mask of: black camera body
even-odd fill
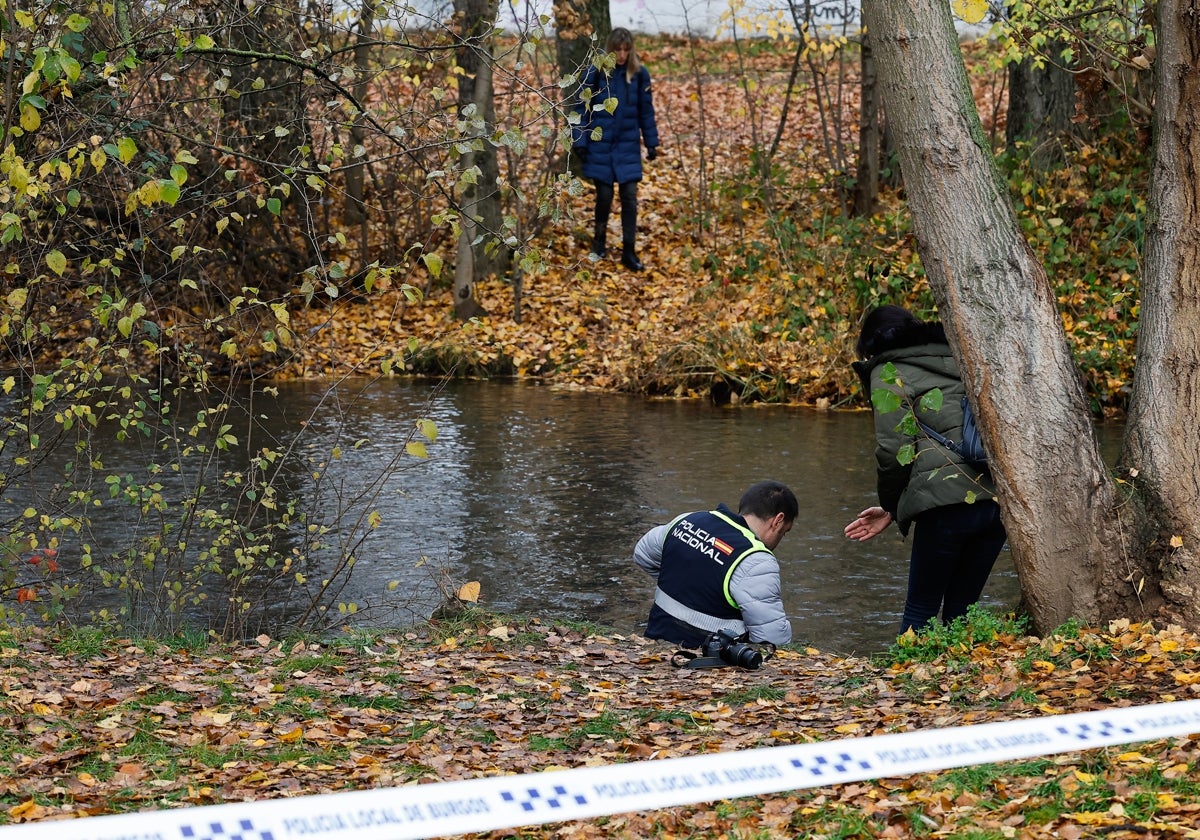
[[[702,647],[702,656],[706,658],[718,658],[726,664],[748,670],[756,670],[763,664],[763,654],[753,646],[747,643],[738,641],[736,637],[723,630],[718,630],[706,639]]]

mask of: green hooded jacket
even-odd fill
[[[981,472],[967,465],[957,455],[918,430],[916,436],[907,434],[899,427],[907,411],[912,409],[923,423],[953,440],[961,440],[963,420],[961,401],[965,391],[948,343],[928,343],[886,350],[866,361],[854,364],[868,396],[881,387],[901,396],[901,407],[887,413],[875,412],[877,482],[880,505],[892,515],[904,536],[917,515],[934,508],[971,501],[977,502],[995,499],[995,488],[989,471]],[[922,411],[919,400],[922,396],[937,387],[944,396],[939,411]],[[908,464],[900,464],[898,453],[906,443],[914,446],[916,457]],[[896,383],[884,383],[883,372],[888,362],[895,366]]]

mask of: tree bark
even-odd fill
[[[455,0],[456,14],[460,17],[462,32],[456,58],[459,66],[464,72],[459,78],[458,96],[460,111],[473,104],[484,123],[484,143],[473,152],[473,164],[479,167],[480,175],[477,183],[467,186],[462,197],[463,204],[473,207],[472,221],[479,235],[472,242],[473,282],[507,270],[510,256],[508,248],[501,241],[502,218],[501,195],[498,183],[499,163],[496,148],[489,140],[495,129],[495,103],[493,94],[492,73],[494,64],[493,41],[497,7],[495,0]]]
[[[1200,7],[1195,0],[1160,0],[1158,5],[1154,148],[1135,373],[1120,472],[1134,486],[1142,514],[1142,537],[1146,552],[1162,574],[1161,590],[1187,623],[1200,624],[1200,459],[1200,66]]]
[[[367,228],[368,214],[364,199],[365,162],[356,159],[346,170],[346,196],[344,212],[344,221],[349,228],[359,228],[360,262],[364,265],[370,262],[367,244]],[[375,0],[363,0],[359,10],[358,31],[355,39],[354,60],[355,74],[354,95],[358,102],[365,102],[369,91],[369,64],[374,25]],[[350,133],[352,148],[365,144],[366,134],[363,115],[357,114],[351,126]]]
[[[555,0],[553,4],[556,32],[556,49],[557,65],[562,76],[581,76],[590,63],[593,49],[593,35],[595,40],[595,47],[602,48],[606,42],[612,27],[608,0]]]
[[[1061,165],[1065,161],[1066,153],[1065,143],[1071,132],[1075,101],[1075,84],[1072,74],[1058,64],[1063,48],[1062,43],[1054,42],[1045,50],[1050,57],[1038,68],[1031,57],[1009,65],[1009,101],[1006,126],[1006,146],[1011,151],[1022,141],[1029,145],[1028,159],[1035,168],[1044,170]]]
[[[577,83],[571,86],[571,100],[566,103],[566,110],[571,110],[577,98],[578,84],[591,61],[594,50],[604,46],[611,32],[611,18],[608,0],[554,0],[553,4],[556,32],[556,55],[560,78],[575,78]],[[574,176],[581,177],[581,162],[576,155],[567,155],[567,168]]]
[[[1116,488],[1100,455],[1083,384],[1074,363],[1045,271],[1021,237],[1004,180],[999,176],[973,100],[948,5],[938,0],[864,0],[863,16],[873,43],[889,125],[894,134],[920,253],[969,396],[989,444],[990,459],[1024,600],[1038,631],[1046,632],[1072,617],[1095,622],[1114,614],[1139,615],[1156,606],[1157,588],[1144,564],[1128,550],[1129,522],[1124,522]],[[1140,601],[1135,585],[1146,578]]]
[[[855,216],[866,217],[873,214],[878,197],[881,168],[882,142],[881,100],[874,56],[872,52],[869,33],[864,31],[862,35],[860,64],[861,68],[861,79],[860,83],[861,103],[859,126],[859,148],[853,202]]]

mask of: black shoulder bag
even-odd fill
[[[974,469],[981,471],[988,469],[988,457],[968,399],[965,395],[961,400],[963,415],[963,440],[957,443],[929,427],[918,419],[918,425],[933,440],[953,452]]]

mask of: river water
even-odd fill
[[[798,641],[843,654],[882,651],[895,637],[905,591],[908,547],[895,528],[862,545],[845,539],[841,530],[857,512],[875,502],[871,418],[865,411],[821,411],[797,407],[719,407],[697,402],[651,401],[626,395],[581,393],[513,383],[457,381],[439,385],[403,381],[340,384],[333,401],[324,382],[280,384],[276,393],[258,393],[244,419],[228,418],[245,452],[290,446],[286,484],[300,504],[336,521],[334,532],[349,540],[365,510],[377,510],[381,521],[356,551],[359,560],[342,600],[366,607],[352,622],[392,626],[425,619],[440,598],[436,582],[444,572],[455,585],[478,580],[483,606],[501,611],[600,622],[630,634],[643,627],[654,585],[630,560],[633,546],[645,530],[684,511],[736,504],[745,486],[768,477],[791,485],[801,503],[798,521],[779,547],[785,602]],[[1014,607],[1020,590],[1006,550],[986,587],[983,604],[1001,610]],[[122,548],[144,523],[110,515],[87,537],[96,547]],[[395,469],[387,466],[403,450],[418,417],[431,418],[439,431],[424,461],[402,455]],[[105,470],[137,472],[158,456],[132,446],[109,448]],[[326,464],[320,492],[308,477],[320,462]],[[239,468],[237,452],[221,468]],[[248,394],[239,394],[233,402],[249,405]],[[323,571],[312,566],[307,575],[315,580]],[[187,496],[167,486],[165,495]],[[74,548],[63,545],[64,563]],[[253,430],[241,430],[251,416]]]

